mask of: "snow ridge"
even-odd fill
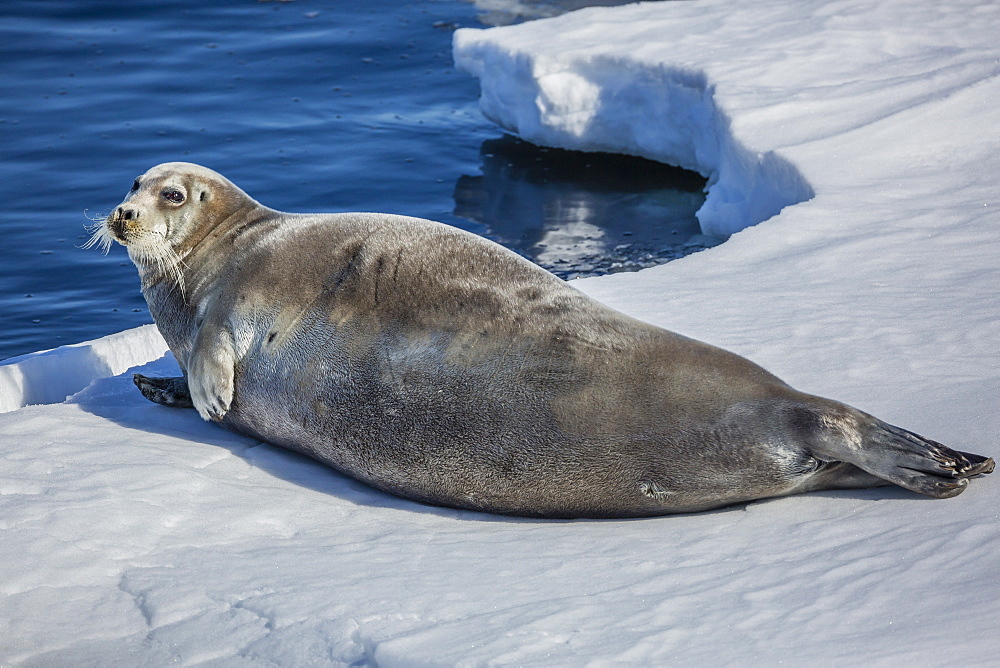
[[[48,351],[15,357],[0,365],[0,413],[13,411],[31,405],[59,403],[90,385],[95,380],[117,375],[132,367],[147,363],[166,354],[167,346],[154,325],[146,325],[87,342],[59,347]]]

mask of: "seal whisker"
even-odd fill
[[[92,218],[93,224],[89,225],[84,225],[85,230],[91,234],[91,237],[83,244],[81,248],[88,249],[98,246],[103,254],[107,255],[115,239],[107,225],[108,216]]]
[[[187,267],[181,258],[169,244],[161,232],[152,232],[152,239],[149,233],[139,236],[128,245],[129,253],[134,262],[155,265],[156,271],[161,277],[175,285],[180,291],[182,299],[186,301],[184,271]]]

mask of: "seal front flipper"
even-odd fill
[[[221,421],[230,408],[234,393],[235,355],[232,343],[232,338],[225,327],[205,321],[199,332],[186,366],[187,382],[193,404],[205,421]]]
[[[191,398],[186,379],[182,376],[178,377],[150,378],[140,374],[133,374],[133,381],[145,398],[155,403],[171,407],[186,408],[192,408],[194,405]]]

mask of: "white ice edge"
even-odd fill
[[[0,364],[0,414],[31,405],[58,403],[89,386],[95,380],[118,375],[130,368],[144,364],[163,356],[169,349],[154,325],[146,325],[90,341],[58,347],[54,349],[11,358]]]
[[[701,70],[664,63],[636,63],[616,53],[594,53],[581,61],[573,58],[572,49],[553,55],[533,55],[534,43],[521,48],[496,48],[494,30],[460,29],[454,35],[454,56],[458,68],[478,78],[481,84],[480,108],[487,118],[528,141],[558,148],[619,153],[643,157],[692,170],[707,178],[707,198],[697,215],[704,233],[724,237],[770,218],[787,206],[811,199],[814,191],[793,165],[776,150],[755,151],[733,135],[729,115],[715,102],[716,87]]]

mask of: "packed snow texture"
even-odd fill
[[[447,665],[451,664],[822,665],[996,665],[994,639],[1000,626],[1000,480],[978,479],[958,498],[936,502],[896,488],[819,493],[753,503],[710,513],[632,521],[532,521],[427,507],[379,493],[314,462],[203,423],[194,412],[152,405],[140,397],[121,365],[136,364],[148,375],[176,374],[176,364],[148,330],[139,329],[86,345],[17,360],[0,374],[0,423],[0,665]],[[483,110],[500,123],[539,143],[636,153],[699,169],[712,177],[713,189],[701,219],[707,228],[731,231],[781,212],[716,248],[651,270],[577,281],[578,287],[628,314],[747,355],[802,390],[836,398],[961,450],[1000,456],[998,270],[1000,142],[1000,7],[995,3],[695,0],[587,10],[525,25],[456,34],[456,61],[483,80]],[[25,403],[57,401],[92,377],[96,380],[64,402],[16,408]]]

